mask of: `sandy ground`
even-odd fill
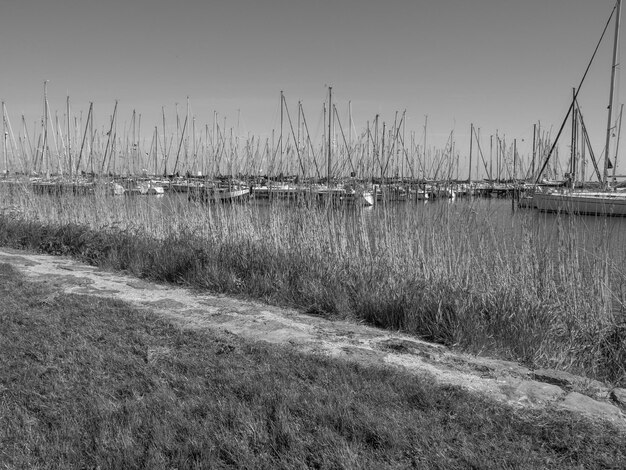
[[[626,428],[626,392],[622,389],[611,389],[598,382],[552,370],[532,371],[515,363],[454,352],[444,346],[428,343],[407,335],[350,322],[332,321],[293,310],[222,296],[195,293],[187,289],[159,284],[81,264],[68,258],[34,254],[0,247],[0,263],[9,263],[31,279],[54,287],[57,292],[92,295],[119,299],[169,318],[184,328],[221,330],[252,340],[259,340],[277,344],[288,344],[300,351],[313,354],[322,354],[362,363],[388,367],[396,367],[431,380],[462,387],[516,407],[541,407],[562,408],[587,415],[593,419],[607,420]]]

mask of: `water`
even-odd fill
[[[476,232],[475,237],[483,236],[487,226],[494,237],[494,243],[508,244],[521,242],[523,237],[531,236],[534,243],[542,244],[551,252],[573,241],[576,248],[584,255],[603,256],[607,253],[619,263],[626,263],[626,218],[599,216],[585,216],[539,212],[534,209],[523,209],[512,206],[511,199],[461,198],[453,200],[444,199],[422,202],[381,203],[371,207],[345,207],[334,211],[331,221],[351,227],[357,224],[364,224],[368,227],[388,227],[392,229],[404,229],[408,234],[417,233],[437,224]],[[168,194],[163,197],[148,197],[126,198],[127,205],[144,204],[156,207],[166,218],[174,212],[179,214],[190,204],[184,195]],[[261,220],[270,219],[272,211],[278,206],[283,210],[303,210],[293,206],[288,202],[253,201],[242,206]],[[219,211],[225,213],[242,210],[241,204],[215,204],[206,206],[206,211]],[[325,210],[317,207],[309,210]]]

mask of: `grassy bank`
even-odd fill
[[[21,278],[9,265],[0,265],[0,359],[3,371],[0,377],[0,468],[446,468],[616,468],[626,466],[625,435],[607,425],[588,422],[565,412],[516,412],[463,391],[389,370],[361,367],[341,361],[305,356],[280,348],[245,342],[231,336],[184,330],[148,313],[137,311],[120,302],[84,296],[61,295]]]
[[[408,210],[400,214],[381,209],[374,218],[372,212],[273,205],[262,210],[255,206],[190,205],[185,199],[163,198],[156,203],[148,198],[73,197],[57,198],[43,197],[16,190],[1,199],[13,208],[0,216],[0,245],[74,256],[86,262],[161,281],[173,282],[224,293],[250,296],[274,303],[291,305],[314,313],[350,317],[383,327],[398,329],[441,343],[522,362],[531,366],[556,367],[625,386],[626,382],[626,336],[624,252],[617,253],[600,238],[596,243],[574,227],[574,218],[562,219],[549,237],[530,219],[521,218],[513,229],[498,222],[497,214],[476,211],[470,204],[459,210],[442,203],[432,210]]]

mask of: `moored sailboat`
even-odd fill
[[[362,206],[372,206],[375,201],[375,195],[373,191],[361,186],[353,185],[335,185],[331,184],[332,178],[331,164],[332,160],[332,119],[333,113],[329,111],[328,126],[327,159],[327,185],[311,188],[311,194],[320,202],[335,204],[339,203],[346,204],[352,204]],[[329,87],[329,110],[332,110],[332,87]]]
[[[610,141],[613,130],[612,115],[618,58],[621,6],[621,0],[617,0],[612,14],[615,14],[615,28],[612,59],[611,78],[609,95],[608,120],[604,153],[604,170],[601,176],[598,172],[598,177],[601,181],[603,187],[598,191],[587,191],[574,188],[576,183],[572,180],[568,188],[556,189],[535,192],[533,196],[533,204],[536,209],[547,212],[562,212],[576,214],[593,215],[626,216],[626,193],[610,187],[608,179],[608,170],[611,166],[610,159]],[[575,108],[577,91],[575,91],[570,112]],[[550,153],[544,164],[544,169],[550,156]],[[537,179],[538,181],[541,175],[541,171]],[[575,175],[574,171],[571,176]]]
[[[626,193],[614,191],[600,191],[594,192],[586,191],[582,191],[562,190],[564,191],[536,192],[533,196],[533,204],[538,210],[546,212],[561,212],[574,214],[589,215],[626,216]]]
[[[231,183],[227,184],[222,183],[209,182],[203,183],[188,187],[188,199],[191,201],[196,201],[208,203],[215,202],[235,202],[248,200],[250,193],[250,188],[244,185]]]

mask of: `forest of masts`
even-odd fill
[[[73,179],[82,176],[152,177],[177,176],[213,178],[233,177],[248,178],[268,177],[274,179],[296,177],[304,181],[319,181],[355,177],[363,181],[470,181],[486,180],[492,182],[532,180],[550,146],[550,136],[537,125],[533,126],[533,152],[524,158],[518,154],[516,139],[511,144],[497,132],[483,141],[480,130],[471,124],[469,141],[458,146],[452,129],[443,148],[428,146],[428,115],[419,134],[406,129],[406,111],[396,113],[389,124],[376,115],[358,132],[353,121],[350,101],[347,118],[342,118],[330,95],[324,103],[315,129],[311,128],[301,102],[290,113],[284,93],[280,92],[280,125],[267,137],[239,136],[239,123],[233,128],[214,111],[212,123],[199,124],[191,111],[188,97],[184,115],[176,108],[173,124],[162,107],[162,121],[147,132],[142,127],[142,115],[133,110],[129,120],[120,125],[117,100],[106,124],[97,126],[92,102],[87,111],[73,112],[69,95],[61,112],[51,110],[44,85],[44,108],[42,117],[34,123],[31,132],[23,114],[17,134],[10,119],[6,104],[2,102],[3,126],[2,170],[4,175],[27,175],[32,177]],[[544,171],[544,176],[553,177],[565,173],[556,155]]]

